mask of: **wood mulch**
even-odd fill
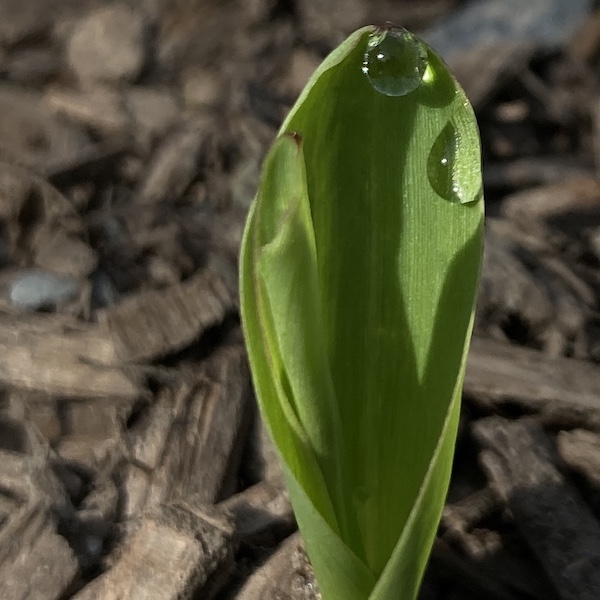
[[[515,2],[480,0],[469,6],[457,0],[114,0],[3,0],[0,4],[0,594],[1,600],[94,600],[139,599],[308,600],[320,595],[302,546],[275,454],[257,415],[239,323],[237,291],[237,254],[245,215],[256,188],[261,161],[285,113],[322,57],[358,25],[391,20],[437,39],[476,107],[483,139],[487,204],[486,251],[475,333],[468,366],[453,481],[421,593],[420,600],[598,600],[600,593],[600,17],[589,1],[537,0],[521,4],[570,7],[559,19],[522,23],[534,13],[510,8]],[[502,27],[486,18],[508,6]],[[463,25],[477,4],[477,27]]]

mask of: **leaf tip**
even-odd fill
[[[284,134],[295,142],[298,148],[300,148],[302,143],[302,135],[297,131],[290,131]]]

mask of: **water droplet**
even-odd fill
[[[403,96],[415,90],[422,84],[428,62],[428,57],[426,48],[417,38],[405,29],[400,27],[389,27],[376,31],[370,35],[363,61],[362,69],[375,89],[386,96]]]
[[[470,174],[462,172],[463,164],[460,160],[461,146],[462,142],[460,133],[452,121],[449,121],[435,140],[430,152],[427,165],[428,178],[434,190],[443,198],[453,203],[464,204],[476,201],[480,198],[479,190],[472,189],[474,179]]]

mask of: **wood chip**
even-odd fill
[[[260,567],[250,576],[236,596],[234,600],[254,600],[258,599],[271,600],[318,600],[317,588],[313,573],[304,552],[302,542],[299,534],[294,534],[284,541],[278,550]]]
[[[36,511],[25,510],[12,515],[12,519],[20,521],[17,528],[5,527],[0,532],[0,547],[9,550],[0,562],[0,597],[12,600],[56,600],[63,597],[72,585],[79,570],[78,563],[67,541],[55,532],[54,526]],[[18,544],[13,543],[15,539],[19,540]]]
[[[551,356],[562,356],[589,357],[589,334],[587,327],[595,302],[593,288],[582,279],[563,258],[555,255],[548,240],[551,236],[548,229],[543,223],[532,218],[519,221],[491,217],[487,219],[482,274],[477,306],[476,331],[497,339],[512,338],[539,348]]]
[[[154,470],[159,466],[164,456],[164,451],[169,441],[169,436],[174,421],[179,418],[184,409],[184,402],[189,397],[190,385],[183,383],[175,393],[169,388],[162,389],[155,400],[143,413],[132,428],[127,432],[129,451],[132,461],[149,470]]]
[[[61,67],[61,59],[59,51],[52,47],[42,47],[40,48],[30,48],[16,49],[7,57],[6,66],[6,75],[7,79],[15,83],[33,86],[39,86],[57,74]]]
[[[538,187],[517,192],[505,197],[502,203],[501,214],[516,221],[524,222],[530,219],[554,222],[564,229],[567,224],[576,232],[580,232],[582,228],[592,220],[597,221],[600,214],[600,183],[596,177],[561,181],[550,185]]]
[[[126,362],[135,362],[154,359],[182,349],[199,337],[205,329],[221,322],[227,313],[234,308],[236,301],[233,290],[229,289],[217,273],[208,267],[184,282],[159,291],[143,292],[130,297],[99,315],[99,320],[108,327],[117,352],[120,359]]]
[[[70,501],[63,486],[48,462],[49,449],[35,428],[6,417],[0,417],[0,495],[0,597],[15,600],[27,600],[31,598],[53,600],[63,597],[79,570],[77,561],[67,541],[56,532],[55,515],[61,518],[67,518],[73,513]]]
[[[250,439],[250,443],[245,456],[245,466],[252,480],[263,480],[271,483],[276,487],[280,487],[284,485],[284,477],[277,452],[273,442],[262,419],[258,413],[258,407],[254,405],[255,415],[255,423],[252,429]]]
[[[99,402],[95,400],[83,400],[79,399],[75,401],[63,401],[61,407],[65,433],[75,436],[86,436],[90,438],[119,440],[121,436],[121,431],[133,403],[117,402]]]
[[[34,505],[51,510],[56,514],[65,517],[72,513],[72,507],[65,489],[48,461],[49,449],[46,443],[35,428],[26,423],[5,417],[0,417],[0,495],[7,495],[20,503]]]
[[[31,192],[32,182],[24,174],[22,169],[16,169],[11,165],[4,163],[0,163],[0,218],[4,221],[13,221],[18,217],[28,199]]]
[[[345,33],[358,27],[360,23],[365,22],[368,5],[358,0],[333,0],[325,3],[318,0],[302,0],[298,5],[298,11],[301,25],[305,36],[312,40],[342,40]]]
[[[553,584],[563,600],[597,600],[600,596],[600,526],[577,492],[567,483],[556,467],[551,442],[539,424],[533,421],[510,421],[497,416],[478,421],[473,427],[474,435],[483,448],[480,458],[494,488],[510,509],[518,526],[542,565],[549,579]]]
[[[443,527],[447,530],[463,532],[473,528],[490,515],[498,508],[498,500],[496,496],[489,487],[487,487],[472,494],[466,498],[453,504],[447,504],[444,508],[441,523]]]
[[[125,135],[126,130],[129,123],[121,94],[115,89],[98,86],[90,90],[84,91],[59,88],[51,88],[46,94],[47,103],[59,114],[64,115],[81,124],[92,128],[105,135]]]
[[[205,69],[194,65],[189,68],[185,69],[182,74],[182,92],[185,103],[188,107],[199,108],[218,105],[224,91],[222,74],[214,69]]]
[[[165,90],[139,86],[133,86],[124,92],[124,106],[132,121],[134,135],[144,150],[149,149],[154,142],[165,134],[179,119],[181,112],[175,95]]]
[[[0,112],[3,116],[0,126],[0,149],[15,161],[31,168],[37,172],[45,172],[47,165],[68,156],[72,156],[90,144],[88,135],[75,124],[67,123],[58,118],[47,104],[38,96],[14,86],[3,84],[0,88]]]
[[[240,541],[254,545],[263,546],[272,546],[295,528],[295,521],[289,497],[284,487],[276,487],[266,482],[261,482],[222,502],[219,506],[233,514],[236,527],[236,533]]]
[[[126,143],[122,141],[109,141],[109,142],[90,145],[85,149],[75,155],[67,156],[61,161],[56,161],[49,163],[44,174],[53,185],[62,186],[67,186],[82,182],[86,182],[94,178],[101,178],[115,168],[115,163],[121,158],[126,148]]]
[[[112,340],[97,327],[86,326],[73,319],[57,319],[50,316],[34,315],[19,318],[0,315],[0,354],[4,357],[0,364],[0,382],[5,385],[20,386],[29,389],[70,398],[111,398],[117,401],[131,402],[141,395],[142,391],[135,381],[118,368],[104,365],[115,364],[116,360]]]
[[[172,432],[163,463],[166,480],[158,479],[168,498],[193,498],[197,502],[212,504],[231,493],[231,478],[236,472],[245,439],[244,433],[247,423],[247,402],[249,395],[249,378],[244,351],[240,346],[219,351],[203,368],[201,380],[187,399],[183,413],[179,415]]]
[[[77,514],[79,520],[92,520],[101,521],[107,524],[114,523],[117,513],[117,507],[119,499],[117,487],[109,475],[104,475],[97,478],[91,491],[85,498]]]
[[[37,397],[27,402],[25,417],[29,422],[33,423],[48,442],[51,443],[57,441],[62,433],[62,427],[58,412],[58,406],[54,399],[44,397],[39,399]]]
[[[122,500],[121,517],[124,520],[129,520],[138,517],[143,511],[146,506],[150,489],[151,476],[143,469],[133,464],[127,464],[121,476],[121,487],[123,502]]]
[[[462,600],[465,596],[463,590],[470,592],[466,598],[493,600],[542,600],[539,596],[530,593],[516,582],[513,577],[508,576],[503,578],[497,577],[493,570],[489,569],[482,565],[466,559],[443,539],[437,538],[434,543],[430,561],[431,569],[437,574],[447,571],[451,578],[455,580],[457,587],[461,591],[450,597],[456,600]],[[551,600],[546,595],[543,600]],[[437,594],[432,598],[440,598]]]
[[[44,227],[54,232],[63,231],[70,235],[80,235],[84,232],[81,219],[75,212],[73,205],[67,198],[45,180],[30,171],[11,162],[0,162],[0,216],[6,228],[6,243],[10,257],[17,262],[22,262],[24,253],[23,244],[36,234],[40,227]],[[47,158],[44,168],[49,166],[56,157],[60,161],[60,155]],[[26,260],[31,260],[28,255]]]
[[[476,110],[481,109],[498,90],[510,80],[526,69],[535,49],[533,45],[525,42],[511,42],[508,43],[485,45],[454,55],[450,63],[453,72],[464,89],[471,103]]]
[[[542,419],[547,423],[575,424],[582,421],[600,431],[600,368],[585,361],[567,358],[551,358],[541,352],[526,348],[475,337],[472,342],[465,380],[464,390],[470,400],[487,409],[501,411],[503,407],[518,405],[526,411],[539,413]]]
[[[44,227],[39,230],[33,242],[36,265],[52,272],[77,278],[85,278],[90,275],[97,265],[98,259],[96,254],[87,243],[77,237],[67,234],[64,230]]]
[[[147,36],[146,24],[142,11],[131,8],[125,3],[114,3],[99,7],[82,18],[75,25],[67,45],[66,53],[69,64],[81,81],[106,81],[113,82],[134,80],[138,77],[145,62],[145,44]]]
[[[569,431],[560,431],[557,437],[558,447],[558,451],[561,457],[572,469],[581,474],[600,492],[600,435],[580,429]]]
[[[230,496],[238,485],[237,474],[248,428],[248,405],[250,380],[244,351],[240,345],[220,349],[203,364],[195,380],[178,385],[173,393],[166,389],[160,392],[156,403],[143,410],[128,433],[128,442],[130,463],[125,465],[120,476],[123,498],[123,519],[133,519],[145,509],[178,500],[209,505]]]
[[[115,436],[107,437],[96,437],[83,434],[63,435],[56,447],[56,451],[62,462],[70,467],[91,477],[100,472],[107,472],[125,456],[125,449],[120,435],[117,431]]]
[[[137,193],[139,200],[142,204],[152,204],[178,198],[189,186],[198,173],[199,157],[211,126],[209,120],[198,120],[187,124],[165,138],[148,166],[147,172],[140,182]]]
[[[593,13],[580,28],[576,35],[572,38],[566,49],[567,53],[574,59],[581,62],[591,62],[597,59],[600,52],[600,10],[596,9]]]
[[[484,174],[484,186],[490,192],[497,190],[502,190],[548,184],[557,184],[569,179],[588,179],[595,175],[592,165],[583,164],[580,158],[570,155],[561,155],[559,156],[541,156],[520,158],[507,162],[488,162]]]
[[[58,3],[57,0],[49,0],[45,2],[23,2],[19,0],[4,0],[0,4],[0,44],[5,45],[14,45],[30,37],[40,34],[48,29],[52,22],[53,13],[56,9]]]
[[[109,571],[94,580],[74,596],[72,600],[119,600],[125,598],[136,598],[148,600],[188,600],[200,593],[212,574],[219,568],[225,568],[233,559],[233,529],[227,520],[209,511],[207,515],[182,503],[162,507],[144,516],[136,530],[123,544],[117,561]]]

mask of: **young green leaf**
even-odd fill
[[[449,479],[481,257],[483,210],[478,132],[473,112],[459,86],[434,51],[402,28],[367,27],[352,34],[316,71],[286,120],[265,161],[259,189],[247,221],[240,262],[242,319],[256,391],[261,410],[282,460],[294,509],[325,600],[410,600],[416,597],[443,505]]]

